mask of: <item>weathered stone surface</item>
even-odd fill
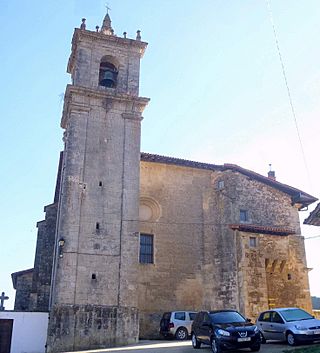
[[[33,269],[17,272],[12,274],[13,284],[13,285],[16,290],[16,292],[14,308],[15,311],[28,311],[30,310],[31,302],[31,297],[30,295],[32,286],[33,272]]]
[[[255,319],[258,312],[273,306],[301,306],[311,311],[309,288],[303,240],[301,236],[297,209],[292,205],[290,196],[278,190],[234,171],[211,171],[159,163],[141,162],[141,179],[140,192],[143,199],[150,198],[160,206],[161,216],[157,219],[150,218],[140,222],[140,232],[154,234],[154,264],[139,264],[139,289],[140,333],[141,337],[156,337],[159,329],[159,319],[163,311],[187,309],[191,310],[233,308],[240,310],[248,317]],[[230,229],[231,224],[240,223],[240,209],[246,210],[248,217],[247,224],[292,229],[297,234],[286,236],[240,232]],[[278,268],[271,272],[266,262],[277,261]],[[256,238],[256,248],[249,248],[250,237]],[[219,181],[223,181],[223,189],[218,187]]]
[[[302,237],[293,235],[285,236],[278,236],[263,234],[256,234],[237,232],[238,263],[241,292],[241,309],[249,317],[256,318],[259,312],[266,309],[274,307],[279,307],[298,306],[310,312],[312,311],[309,288],[308,277],[308,271],[305,261],[305,256],[302,252],[304,246]],[[255,237],[257,240],[257,247],[249,247],[250,237]]]
[[[51,318],[49,322],[47,346],[48,351],[55,352],[60,352],[111,347],[135,343],[138,336],[138,312],[136,308],[124,308],[116,306],[86,305],[55,305],[51,311]]]
[[[63,156],[63,169],[58,206],[57,241],[63,237],[64,244],[54,261],[51,297],[53,306],[50,315],[48,352],[53,352],[74,349],[82,349],[134,342],[138,337],[138,321],[137,258],[139,242],[139,177],[141,114],[148,102],[147,98],[138,97],[140,59],[146,44],[99,33],[81,30],[75,30],[71,55],[68,69],[71,74],[73,84],[67,86],[61,126],[66,130],[64,136],[65,147]],[[101,331],[97,326],[89,324],[91,330],[86,327],[86,320],[90,321],[95,307],[114,307],[114,319],[107,321],[107,329]],[[99,68],[102,60],[106,60],[116,67],[118,72],[116,88],[99,86]],[[58,338],[62,329],[63,339]],[[74,325],[77,329],[70,330]]]
[[[33,275],[31,292],[32,302],[29,309],[31,311],[49,311],[49,302],[51,281],[53,258],[54,251],[55,237],[57,214],[57,203],[54,203],[45,207],[45,220],[37,223],[38,230],[36,250]]]

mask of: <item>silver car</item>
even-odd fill
[[[160,324],[160,334],[165,337],[174,337],[178,340],[185,340],[190,336],[191,332],[191,325],[197,312],[189,311],[174,311],[172,312],[165,312],[162,317]]]
[[[287,341],[288,344],[292,346],[300,342],[320,340],[320,320],[316,319],[312,315],[301,309],[292,307],[294,308],[275,308],[261,313],[256,323],[262,335],[262,340],[276,340]]]

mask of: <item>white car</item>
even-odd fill
[[[162,317],[160,324],[160,334],[166,337],[174,337],[179,340],[185,340],[190,336],[191,332],[191,326],[195,316],[197,312],[189,311],[173,311],[171,312],[165,312]]]
[[[312,315],[301,309],[291,307],[293,308],[275,308],[261,313],[256,323],[262,335],[262,340],[276,340],[287,341],[288,344],[292,346],[300,342],[320,340],[320,320],[316,319]]]

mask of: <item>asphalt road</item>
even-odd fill
[[[180,342],[176,341],[140,341],[138,344],[130,346],[113,348],[105,349],[101,349],[89,351],[81,351],[81,353],[105,353],[103,352],[110,353],[209,353],[211,352],[208,346],[203,346],[198,350],[194,350],[191,345],[191,341],[184,341]],[[261,345],[260,353],[281,353],[285,350],[289,348],[285,343],[269,343]],[[244,349],[237,351],[238,353],[243,352],[250,352],[250,349]],[[320,353],[320,343],[312,345],[318,347],[319,347],[319,353]],[[300,348],[305,346],[299,346],[295,349]]]

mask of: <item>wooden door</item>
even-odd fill
[[[10,353],[11,343],[12,333],[13,323],[13,319],[0,319],[0,353]]]

